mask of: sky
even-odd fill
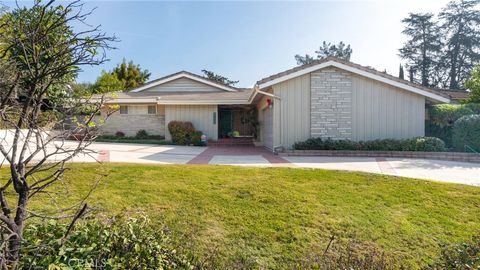
[[[351,61],[366,66],[397,75],[401,60],[398,56],[398,50],[406,39],[401,33],[403,29],[401,21],[410,12],[431,12],[436,13],[447,4],[449,0],[405,0],[333,1],[302,2],[294,1],[275,2],[271,1],[256,2],[252,1],[237,2],[223,1],[204,2],[120,1],[86,1],[86,8],[97,8],[87,21],[91,25],[101,25],[101,30],[120,39],[114,45],[117,49],[106,52],[110,61],[98,67],[84,67],[77,80],[79,82],[94,82],[102,70],[110,70],[124,59],[133,61],[151,72],[150,80],[183,70],[201,74],[202,69],[210,70],[234,80],[239,80],[238,87],[251,87],[260,79],[296,66],[294,54],[314,54],[323,41],[335,43],[342,41],[351,45],[353,52]],[[13,6],[14,2],[6,2],[7,6]],[[28,4],[29,0],[19,2]]]

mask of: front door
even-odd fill
[[[227,110],[219,110],[219,138],[224,138],[229,136],[227,135],[233,131],[233,125],[232,127],[233,121],[233,115],[231,110],[225,109]]]

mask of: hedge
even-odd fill
[[[437,152],[445,151],[445,143],[440,139],[433,137],[416,137],[418,138],[400,140],[394,139],[389,139],[366,141],[359,141],[359,142],[347,140],[338,140],[315,138],[311,138],[305,141],[295,143],[292,147],[296,150],[352,150],[375,151],[414,151]]]
[[[465,116],[457,120],[454,125],[453,130],[453,144],[457,150],[464,151],[469,149],[465,149],[466,145],[472,148],[476,151],[480,151],[480,114],[472,115]]]

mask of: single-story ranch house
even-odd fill
[[[167,140],[171,139],[167,126],[170,121],[189,121],[212,141],[226,137],[234,131],[241,136],[257,135],[256,143],[272,150],[291,148],[295,142],[303,141],[311,137],[358,140],[368,140],[390,138],[408,138],[425,135],[425,108],[427,104],[450,103],[449,96],[435,90],[356,64],[335,58],[329,57],[270,76],[257,82],[253,89],[243,89],[227,86],[188,72],[182,71],[147,83],[129,92],[122,92],[107,102],[120,105],[120,109],[110,117],[101,128],[104,134],[114,134],[119,131],[129,136],[134,136],[138,130],[146,130],[150,135],[163,135]],[[251,121],[252,115],[259,121]]]

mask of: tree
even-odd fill
[[[297,63],[297,65],[304,65],[309,64],[315,61],[317,59],[312,56],[308,55],[310,54],[305,54],[305,56],[302,56],[297,54],[296,56],[295,54],[295,59]]]
[[[465,82],[465,87],[469,90],[471,91],[470,96],[467,102],[472,103],[480,103],[480,65],[474,68],[469,79]]]
[[[403,80],[405,79],[404,74],[404,70],[402,64],[400,64],[399,69],[399,78]]]
[[[112,74],[116,76],[118,80],[122,82],[124,86],[123,90],[127,91],[137,87],[143,84],[148,80],[151,75],[148,70],[142,70],[140,66],[135,64],[131,61],[127,63],[125,59],[123,59],[122,63],[118,65],[113,69]]]
[[[445,53],[442,58],[441,62],[445,63],[448,75],[448,80],[446,84],[452,89],[459,89],[468,77],[475,64],[480,61],[480,11],[476,8],[480,0],[455,0],[450,2],[442,11],[439,16],[443,21],[442,28],[444,31],[443,35],[446,37],[446,44]]]
[[[21,252],[24,224],[26,217],[45,217],[45,213],[37,213],[29,208],[29,201],[41,194],[49,193],[47,189],[61,178],[66,169],[65,163],[78,155],[87,155],[93,152],[87,148],[91,139],[96,136],[96,128],[93,119],[103,105],[104,97],[97,99],[94,103],[90,103],[88,98],[81,98],[73,94],[70,86],[81,66],[100,65],[107,60],[105,54],[106,50],[111,48],[109,42],[116,40],[100,32],[98,27],[89,27],[86,20],[90,12],[84,13],[82,4],[77,1],[64,5],[55,5],[53,0],[46,3],[37,1],[30,7],[18,7],[1,15],[0,22],[0,113],[1,124],[10,127],[0,138],[0,152],[9,169],[9,177],[0,184],[0,222],[1,238],[0,268],[5,269],[16,269]],[[52,96],[62,101],[51,107],[48,114],[41,109]],[[78,142],[68,143],[65,138],[77,135]],[[75,120],[74,116],[79,114],[87,106],[89,112]],[[80,33],[72,25],[76,23],[86,26]],[[63,214],[69,216],[79,208],[73,207]],[[77,214],[77,218],[88,209],[85,204]],[[55,132],[50,132],[54,125],[58,128]]]
[[[430,13],[423,14],[421,13],[416,14],[410,13],[408,17],[402,20],[406,28],[401,32],[408,36],[408,40],[399,51],[402,58],[406,60],[409,66],[412,71],[419,71],[419,78],[413,77],[413,80],[420,83],[425,86],[431,86],[431,79],[436,66],[438,56],[442,47],[439,34],[439,30],[434,19],[434,15]]]
[[[307,54],[304,56],[299,55],[295,55],[295,59],[298,65],[303,65],[311,63],[316,60],[323,59],[332,56],[348,61],[350,61],[351,55],[353,51],[349,45],[347,45],[341,41],[340,43],[336,45],[323,41],[322,46],[321,45],[317,51],[315,51],[316,57],[311,56]]]
[[[233,86],[239,82],[240,81],[235,81],[231,80],[228,78],[220,75],[208,70],[203,69],[202,71],[205,77],[213,81],[229,86]]]
[[[103,71],[102,71],[101,75],[98,77],[96,81],[91,88],[92,93],[99,94],[112,92],[125,90],[125,82],[118,79],[117,75],[109,72]]]

